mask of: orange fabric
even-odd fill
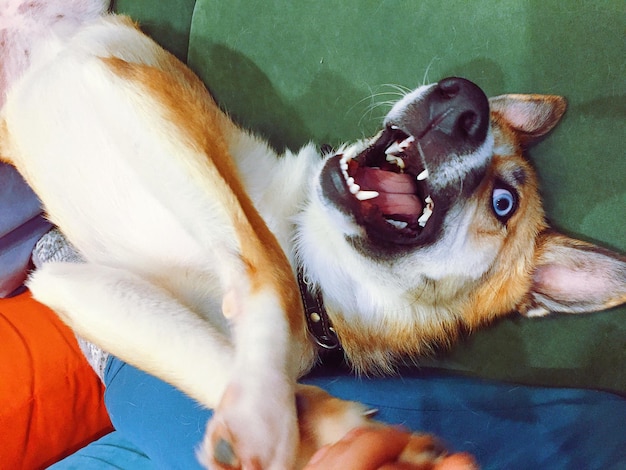
[[[41,469],[71,453],[112,429],[103,401],[103,387],[81,352],[73,334],[58,318],[54,313],[34,300],[28,292],[12,298],[0,300],[0,467],[9,469]]]

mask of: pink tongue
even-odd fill
[[[396,173],[375,168],[359,167],[353,176],[357,184],[364,190],[373,190],[382,193],[405,194],[415,194],[417,189],[416,183],[413,177],[404,173]]]
[[[366,190],[375,191],[379,193],[378,197],[364,202],[363,204],[377,206],[382,213],[386,215],[403,215],[412,218],[417,217],[421,214],[423,207],[420,199],[416,196],[417,186],[414,178],[407,174],[396,173],[374,168],[363,167],[359,167],[353,177],[362,190]]]

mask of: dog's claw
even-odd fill
[[[238,459],[231,444],[225,439],[221,438],[214,444],[213,449],[213,455],[215,460],[221,465],[231,468],[239,468],[240,464]]]
[[[375,408],[369,408],[371,409],[366,409],[361,415],[367,418],[371,418],[375,416],[379,413],[379,409]]]

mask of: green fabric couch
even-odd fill
[[[268,0],[169,0],[117,0],[115,10],[133,16],[145,30],[197,72],[220,103],[239,123],[265,136],[276,148],[296,148],[308,141],[335,144],[375,133],[391,101],[398,99],[398,90],[456,74],[475,81],[490,95],[512,92],[531,92],[566,95],[570,105],[565,118],[555,132],[529,153],[541,176],[545,204],[552,224],[562,231],[624,252],[626,248],[626,160],[624,150],[625,98],[623,32],[626,16],[623,1],[611,0],[600,3],[580,1],[498,0],[471,2],[448,0],[327,1],[307,2]],[[466,339],[450,352],[424,364],[484,377],[533,384],[598,388],[626,394],[626,308],[585,316],[556,316],[532,320],[514,316]]]

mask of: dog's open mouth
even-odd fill
[[[385,129],[374,143],[358,155],[352,158],[345,154],[336,155],[328,165],[336,168],[332,173],[332,191],[325,191],[335,202],[348,207],[358,223],[364,226],[370,234],[386,241],[397,243],[413,243],[427,225],[435,209],[435,204],[429,192],[427,182],[429,176],[419,152],[419,146],[416,138],[405,133],[398,128],[393,126]]]
[[[484,175],[491,154],[488,142],[490,115],[489,102],[483,91],[474,83],[458,77],[449,77],[433,85],[418,88],[396,103],[385,118],[385,128],[368,147],[358,153],[351,147],[326,161],[321,174],[321,189],[323,197],[340,211],[352,218],[376,245],[388,247],[396,245],[425,245],[437,240],[443,229],[443,222],[452,205],[458,201],[462,192],[468,194],[475,189]]]

